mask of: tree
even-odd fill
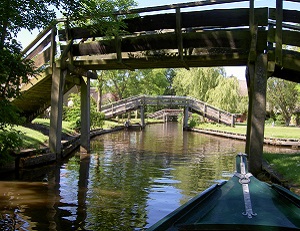
[[[232,77],[228,78],[220,77],[218,85],[214,88],[208,90],[208,98],[207,102],[214,105],[215,106],[229,112],[233,113],[237,112],[240,99],[239,92],[239,85],[238,81],[236,77]]]
[[[150,95],[162,95],[170,85],[167,79],[167,73],[165,69],[144,69],[142,70],[134,70],[136,71],[122,70],[98,71],[98,81],[97,85],[98,91],[98,96],[102,96],[103,92],[110,93],[114,95],[116,100],[124,99],[131,96],[143,94]]]
[[[107,0],[54,0],[32,1],[10,0],[1,0],[0,5],[0,73],[0,126],[1,157],[7,154],[10,147],[20,146],[21,139],[10,139],[14,144],[4,141],[1,137],[10,137],[7,132],[13,132],[11,126],[22,122],[18,114],[18,110],[11,105],[11,99],[21,96],[21,85],[28,83],[29,79],[34,77],[39,73],[35,69],[32,61],[26,59],[21,51],[22,47],[16,40],[17,34],[23,29],[31,31],[34,29],[42,29],[49,25],[56,17],[56,10],[60,11],[64,16],[78,23],[85,24],[97,24],[97,29],[102,28],[104,31],[108,29],[118,33],[115,29],[120,29],[120,23],[116,23],[112,13],[114,10],[125,10],[136,3],[132,0],[117,0],[113,1]],[[106,15],[105,19],[100,19],[99,15]],[[107,21],[108,23],[99,24],[99,21],[103,22]],[[91,20],[86,18],[91,16]],[[3,147],[4,144],[8,146]]]
[[[174,68],[169,68],[165,70],[165,74],[168,84],[167,88],[165,90],[164,95],[175,95],[175,90],[173,88],[173,82],[176,75],[176,72]]]
[[[267,98],[270,108],[276,113],[281,113],[284,119],[286,127],[287,126],[289,126],[292,115],[294,113],[298,100],[299,95],[299,91],[297,89],[298,84],[294,82],[289,81],[272,77],[272,78],[268,79],[267,88]]]
[[[28,30],[32,30],[35,28],[41,28],[50,23],[55,16],[55,14],[53,10],[48,9],[48,4],[54,3],[54,1],[42,1],[38,2],[32,1],[4,0],[0,2],[0,55],[1,59],[0,66],[0,129],[1,156],[0,157],[2,164],[10,160],[9,156],[10,150],[17,148],[23,143],[17,131],[13,130],[12,127],[15,124],[20,124],[23,120],[19,117],[17,109],[10,103],[11,99],[15,98],[20,96],[21,92],[20,90],[22,85],[28,83],[29,77],[33,77],[38,73],[34,69],[33,62],[29,60],[24,59],[21,49],[21,45],[16,40],[17,33],[23,28]]]
[[[140,90],[139,94],[152,95],[163,95],[168,87],[169,87],[169,83],[167,79],[167,73],[165,69],[148,69],[144,70],[138,70],[138,78],[140,82]]]
[[[225,76],[225,72],[223,68],[216,67],[212,68],[193,68],[189,70],[179,69],[176,73],[173,83],[173,87],[177,95],[182,95],[194,97],[198,99],[203,101],[207,101],[209,96],[208,93],[209,90],[216,87],[218,83],[220,77]]]

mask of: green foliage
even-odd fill
[[[80,95],[78,94],[70,94],[69,99],[69,101],[73,103],[72,104],[71,106],[65,106],[64,109],[64,114],[63,119],[70,122],[71,126],[74,130],[79,131],[81,127],[81,110]],[[92,128],[102,128],[104,123],[104,119],[105,117],[103,113],[97,112],[96,103],[95,101],[91,96],[90,122],[91,129]]]
[[[168,74],[165,69],[146,69],[144,70],[139,70],[133,71],[123,70],[101,71],[98,72],[98,91],[102,91],[103,93],[108,92],[114,95],[116,100],[124,99],[128,97],[142,94],[151,95],[162,95],[170,85],[167,79]]]
[[[84,27],[89,26],[92,30],[101,32],[108,36],[112,36],[116,34],[123,33],[122,31],[126,29],[126,25],[120,21],[125,17],[133,17],[136,15],[119,16],[115,16],[112,12],[119,11],[125,11],[138,4],[133,0],[113,0],[115,1],[107,0],[78,0],[76,1],[72,1],[74,5],[69,4],[70,8],[70,13],[67,11],[62,12],[65,17],[72,19],[72,24],[78,26]]]
[[[236,113],[243,113],[247,111],[248,98],[244,96],[240,96],[239,91],[239,83],[236,77],[225,78],[227,77],[223,68],[217,67],[219,68],[192,68],[191,70],[179,69],[176,73],[173,83],[173,87],[177,95],[190,96],[209,103],[217,107],[229,112]]]
[[[237,109],[235,111],[236,113],[240,113],[242,114],[247,112],[248,110],[248,106],[249,100],[248,96],[239,96],[241,95],[238,96]]]
[[[2,166],[12,161],[13,159],[14,158],[10,155],[12,151],[19,150],[19,146],[20,148],[22,145],[23,140],[22,139],[22,134],[20,131],[16,131],[16,130],[11,128],[8,130],[9,129],[4,129],[0,131],[0,166]]]
[[[213,105],[226,111],[233,113],[238,112],[237,110],[238,108],[238,104],[240,100],[239,91],[238,93],[239,87],[239,85],[238,81],[236,77],[231,77],[229,78],[219,78],[219,82],[217,86],[214,88],[208,90],[208,97],[207,101],[208,103]]]
[[[219,79],[223,75],[224,71],[222,68],[192,68],[189,70],[183,69],[179,69],[176,73],[176,75],[173,81],[173,87],[177,95],[190,96],[198,99],[203,101],[207,101],[208,97],[209,97],[208,92],[210,89],[214,88],[218,85]]]
[[[192,128],[196,127],[197,126],[201,123],[202,123],[202,117],[197,114],[192,114],[192,117],[190,118],[188,124],[189,122],[189,127]]]
[[[105,114],[97,111],[96,108],[95,103],[93,103],[93,105],[91,109],[90,115],[91,121],[90,120],[91,124],[90,125],[92,129],[99,128],[103,128],[105,118]]]
[[[267,98],[269,105],[270,109],[276,113],[280,113],[284,119],[286,126],[290,125],[290,121],[292,116],[295,111],[297,104],[299,104],[299,92],[297,88],[298,84],[296,83],[281,79],[275,78],[271,78],[268,80],[267,87]]]
[[[10,100],[21,96],[21,89],[22,85],[28,83],[30,79],[36,77],[39,71],[34,69],[33,61],[25,59],[21,51],[21,45],[17,42],[15,38],[22,29],[29,30],[45,28],[56,18],[55,7],[59,10],[69,19],[75,20],[77,23],[95,25],[104,31],[111,31],[113,34],[118,33],[122,25],[115,18],[111,13],[116,10],[126,10],[130,7],[135,4],[133,0],[118,0],[114,1],[106,0],[54,0],[32,1],[8,0],[2,0],[0,3],[0,53],[1,60],[0,65],[0,112],[1,154],[0,161],[6,161],[9,148],[13,149],[20,144],[19,133],[14,130],[6,130],[11,124],[19,124],[23,121],[20,117],[18,110],[11,105]],[[76,126],[79,127],[78,112],[70,110],[71,117]],[[101,122],[100,116],[92,113],[96,118],[97,123]],[[104,15],[108,16],[103,19],[98,15]]]

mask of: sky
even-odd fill
[[[137,8],[141,8],[153,6],[157,6],[175,4],[189,2],[196,2],[192,0],[187,1],[181,0],[135,0],[138,4]],[[38,33],[38,31],[36,30],[32,32],[24,31],[24,30],[18,35],[17,40],[22,43],[23,47],[26,47],[30,42],[34,40]],[[231,67],[225,67],[226,72],[227,76],[235,76],[240,79],[245,79],[245,66],[237,67],[233,66]],[[214,9],[219,8],[249,8],[249,2],[241,2],[239,3],[233,3],[223,4],[213,5]],[[276,7],[276,0],[255,0],[255,7]],[[296,9],[300,10],[300,4],[291,2],[285,1],[283,7],[287,9]],[[207,10],[213,8],[210,6],[201,7],[201,10]],[[195,10],[200,8],[190,8],[185,10],[191,9]]]

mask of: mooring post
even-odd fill
[[[54,64],[53,62],[52,84],[51,89],[51,104],[50,119],[49,142],[49,146],[50,150],[52,153],[56,153],[56,159],[60,159],[61,157],[61,151],[62,125],[63,103],[63,91],[64,89],[65,77],[68,71],[60,69],[55,62]]]
[[[268,73],[267,70],[267,54],[261,54],[257,56],[257,58],[254,67],[254,72],[252,72],[250,66],[249,78],[250,82],[249,95],[249,112],[248,116],[247,127],[250,126],[247,130],[246,152],[249,156],[249,169],[253,175],[257,176],[261,172],[262,168],[262,160],[264,137],[264,130],[266,110],[266,93]]]
[[[141,125],[143,129],[145,126],[145,117],[144,110],[144,106],[141,106],[140,108],[141,120]]]
[[[183,126],[183,130],[188,130],[188,117],[189,107],[187,106],[184,107],[184,111]]]
[[[81,128],[80,147],[80,151],[84,153],[89,153],[90,151],[90,80],[88,77],[87,79],[81,78]]]

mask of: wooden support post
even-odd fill
[[[141,123],[142,128],[146,127],[145,126],[145,119],[144,106],[141,106],[140,109]]]
[[[282,65],[282,30],[283,12],[283,0],[276,0],[276,31],[275,40],[276,44],[275,51],[275,63],[280,66]]]
[[[262,158],[264,138],[264,130],[266,111],[266,101],[267,75],[267,54],[262,54],[257,57],[254,69],[254,73],[249,69],[250,76],[249,107],[247,126],[247,128],[246,152],[249,156],[249,169],[252,174],[256,176],[261,172],[262,168]],[[252,126],[249,128],[248,130],[248,126]]]
[[[49,146],[50,150],[52,153],[56,153],[56,158],[59,159],[61,158],[61,142],[62,124],[63,102],[63,94],[65,79],[67,72],[66,70],[64,71],[59,68],[56,67],[56,63],[54,63],[53,66],[52,82],[51,91],[51,104],[50,121],[49,142]]]
[[[81,152],[88,153],[90,152],[90,79],[88,78],[87,77],[86,82],[82,77],[81,86],[81,130],[80,145],[81,143],[80,150]]]
[[[183,126],[183,130],[188,130],[188,117],[189,107],[187,106],[185,106],[184,111]]]
[[[247,139],[246,140],[245,153],[250,153],[250,138],[251,130],[252,116],[253,98],[251,95],[252,92],[254,92],[253,80],[254,72],[254,68],[255,68],[254,64],[251,64],[249,63],[246,70],[246,76],[248,92],[248,101],[249,99],[248,106],[247,124],[247,128],[246,135]],[[251,78],[252,76],[252,80]]]
[[[236,118],[234,114],[232,114],[231,127],[235,127],[235,118]]]
[[[179,56],[181,62],[182,62],[184,67],[188,70],[189,70],[189,67],[185,62],[183,58],[183,39],[182,34],[181,19],[181,15],[180,8],[176,8],[176,28],[177,44]]]
[[[90,154],[82,153],[81,152],[80,157],[79,172],[77,201],[79,207],[84,209],[78,209],[76,213],[76,219],[77,225],[78,224],[87,217],[87,202],[88,192],[89,174],[91,158]]]

